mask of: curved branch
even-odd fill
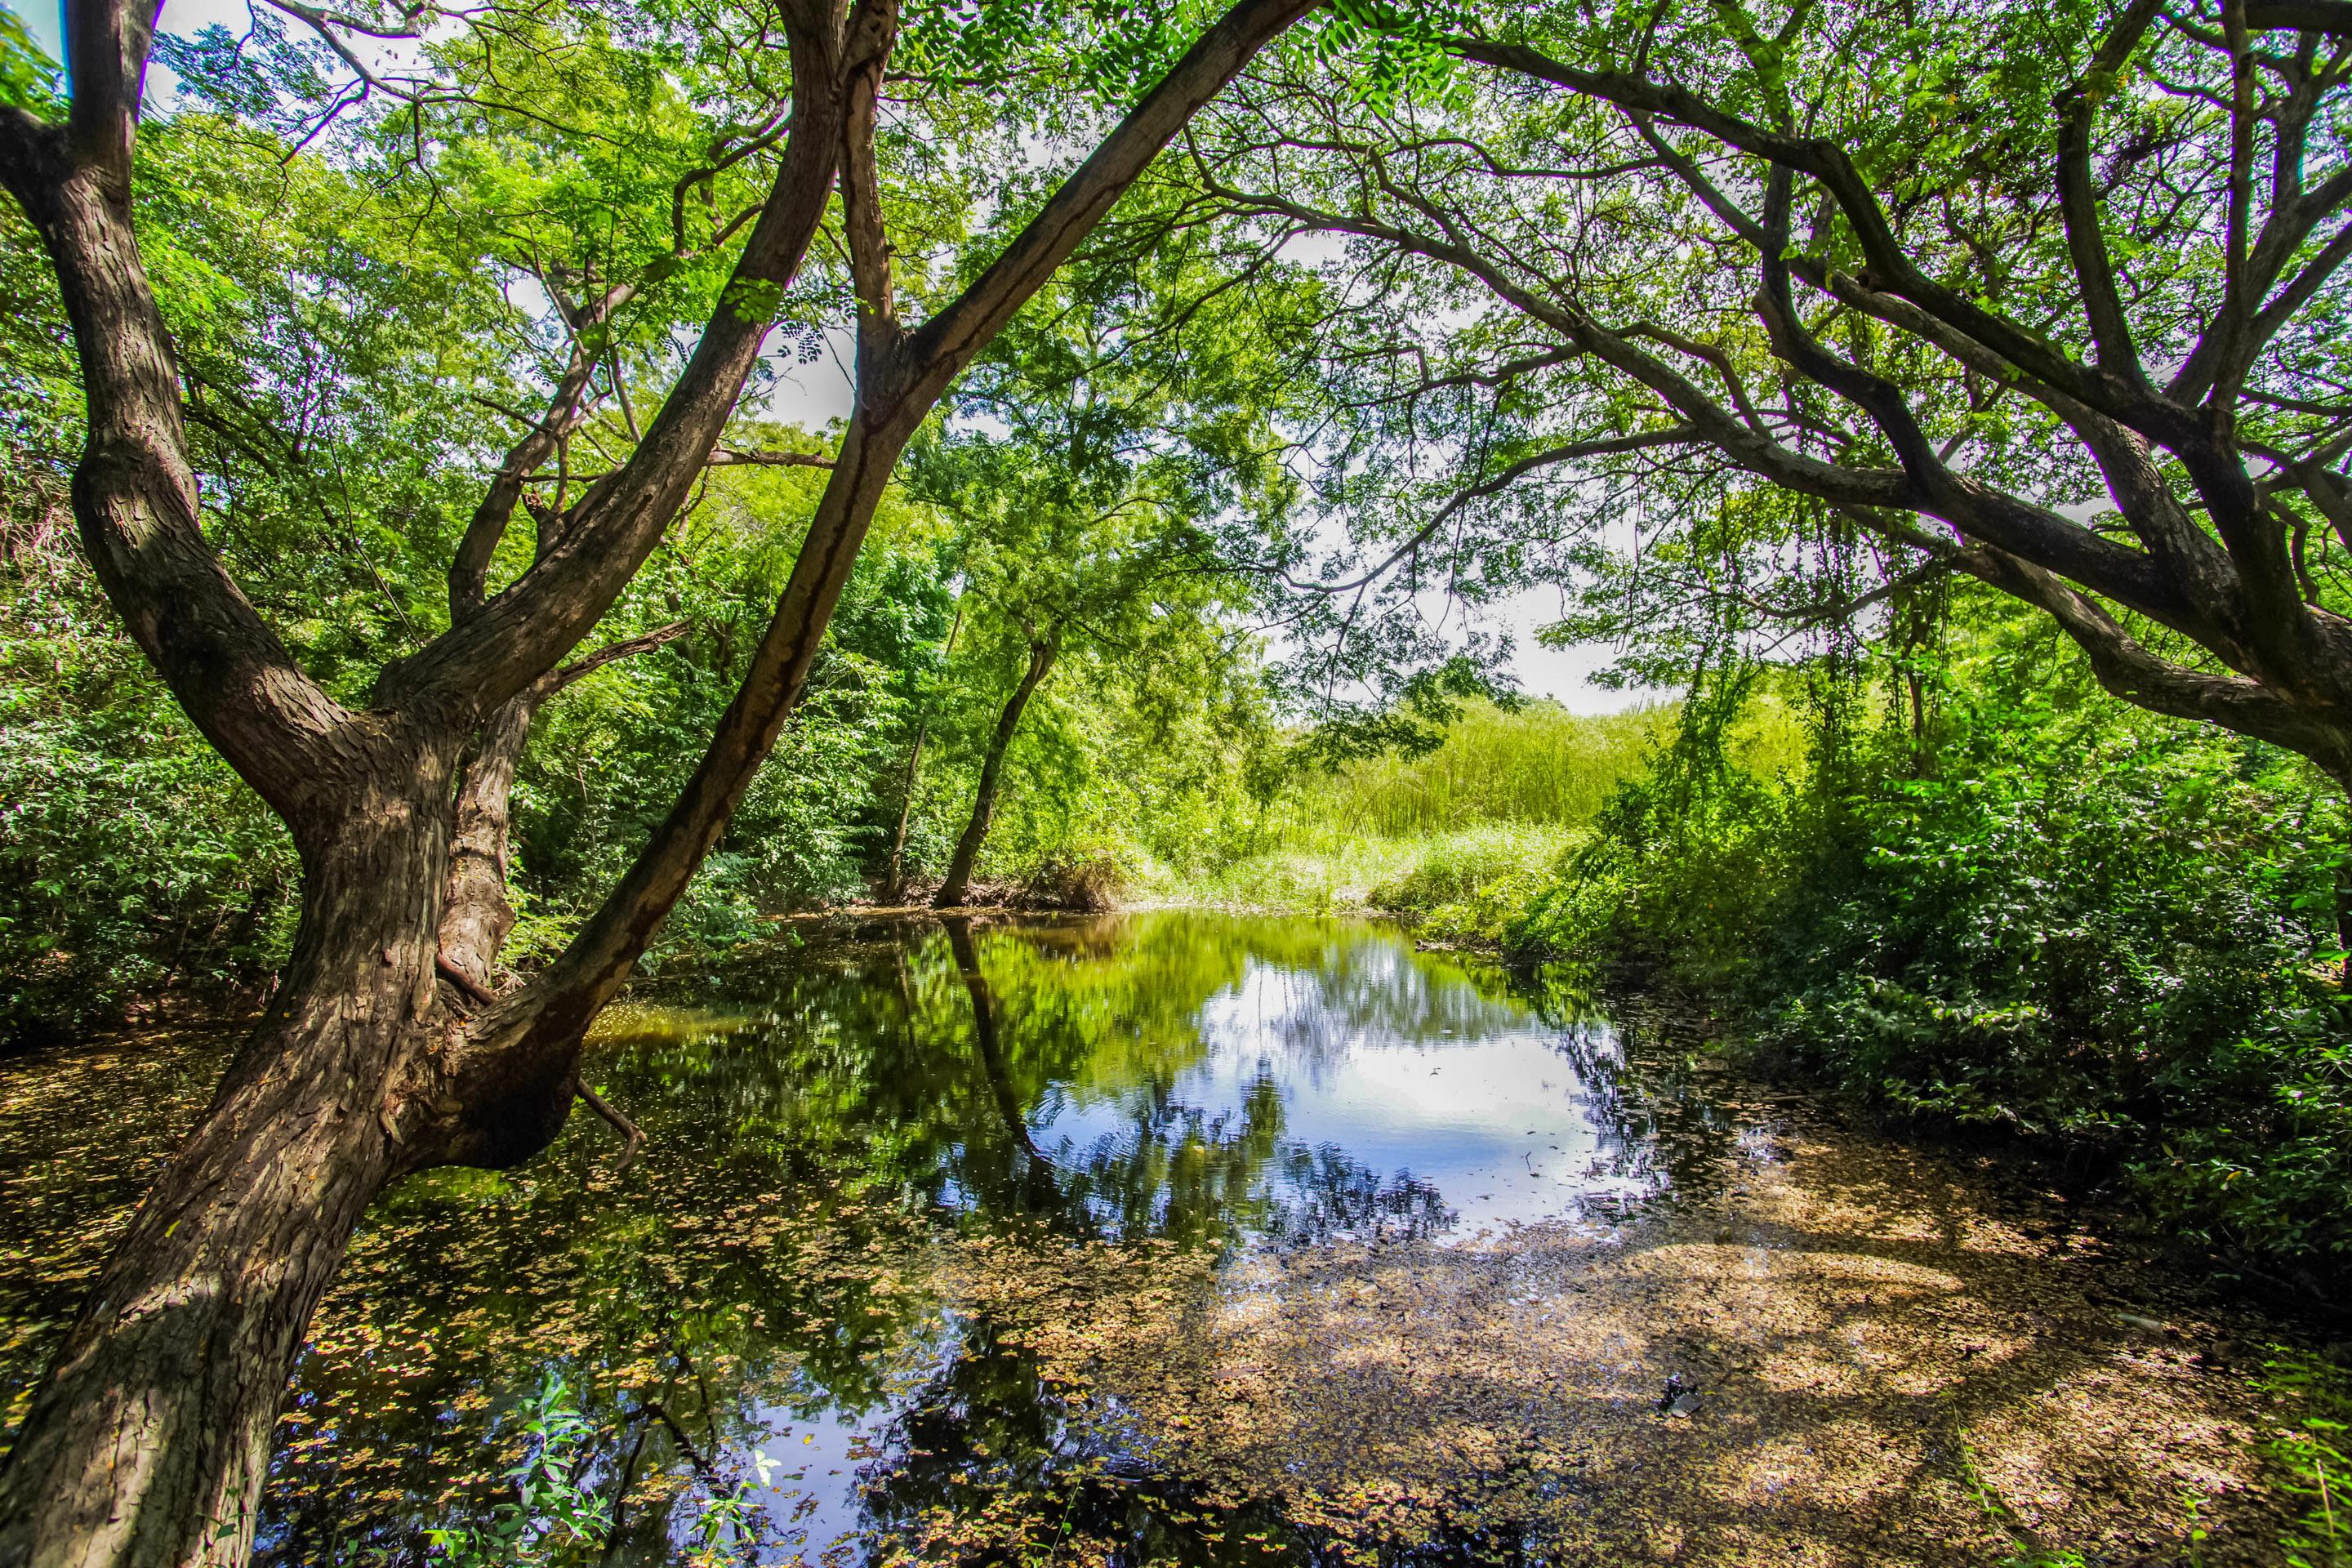
[[[1355,578],[1342,582],[1299,581],[1283,573],[1283,582],[1296,591],[1334,595],[1367,587],[1387,574],[1438,533],[1455,514],[1471,502],[1502,492],[1531,471],[1564,462],[1669,445],[1696,444],[1702,437],[1690,426],[1678,426],[1654,431],[1570,443],[1530,454],[1507,466],[1500,473],[1459,491],[1377,565]]]
[[[52,128],[14,108],[0,110],[0,177],[25,212],[49,256],[73,335],[88,418],[87,442],[71,487],[82,547],[109,598],[147,658],[223,758],[304,838],[313,827],[311,805],[371,763],[381,727],[365,727],[305,673],[224,567],[201,529],[199,489],[190,458],[178,362],[142,261],[133,224],[130,159],[153,9],[118,0],[72,0],[65,16],[76,89],[67,127]]]
[[[793,128],[785,155],[749,239],[684,371],[623,468],[593,484],[560,520],[559,538],[518,581],[411,658],[386,668],[377,685],[377,701],[385,706],[436,714],[457,728],[467,728],[549,669],[601,618],[638,569],[703,472],[767,339],[776,305],[800,267],[830,197],[839,153],[840,95],[828,29],[796,22],[788,26],[793,77]],[[857,0],[860,15],[887,0]]]
[[[1819,182],[1851,225],[1878,283],[1991,348],[2028,374],[2169,445],[2202,443],[2207,434],[2196,415],[2103,367],[2084,367],[2051,341],[1924,274],[1899,245],[1884,209],[1843,147],[1826,140],[1773,131],[1725,111],[1685,88],[1620,72],[1583,70],[1524,46],[1463,37],[1447,46],[1462,58],[1540,80],[1636,113],[1680,121],[1736,149]]]
[[[678,620],[637,637],[613,643],[581,659],[562,668],[549,677],[552,690],[561,690],[607,665],[658,648],[685,636],[691,628],[690,621]]]
[[[2091,170],[2090,137],[2097,112],[2161,8],[2161,0],[2137,0],[2116,20],[2080,83],[2058,99],[2057,178],[2060,208],[2071,256],[2102,367],[2136,386],[2147,386],[2125,312],[2101,225]]]

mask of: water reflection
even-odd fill
[[[1622,1044],[1606,1021],[1535,1007],[1507,976],[1415,952],[1390,932],[1358,925],[1160,914],[973,928],[967,921],[761,957],[705,979],[713,1015],[733,1020],[732,1085],[803,1136],[855,1125],[908,1195],[977,1215],[1046,1217],[1074,1236],[1229,1241],[1456,1234],[1633,1203],[1668,1184],[1655,1130],[1623,1096]],[[639,1093],[664,1089],[671,1037],[624,1028],[614,1034],[616,1079]]]
[[[1609,1024],[1495,970],[1423,953],[1374,926],[1164,912],[1107,919],[839,929],[784,940],[621,1009],[591,1060],[590,1075],[649,1135],[644,1158],[616,1177],[610,1135],[579,1117],[551,1155],[520,1173],[442,1173],[410,1183],[377,1207],[320,1322],[281,1442],[263,1554],[284,1563],[413,1545],[424,1522],[495,1501],[526,1400],[551,1369],[579,1393],[602,1435],[583,1478],[623,1501],[608,1563],[671,1557],[700,1498],[749,1478],[755,1448],[777,1460],[761,1559],[960,1554],[977,1499],[1111,1542],[1114,1557],[1216,1562],[1317,1553],[1313,1541],[1266,1510],[1245,1550],[1247,1499],[1213,1531],[1178,1485],[1153,1483],[1150,1436],[1071,1397],[1034,1351],[959,1286],[999,1237],[1099,1258],[1114,1283],[1129,1258],[1210,1268],[1254,1249],[1465,1241],[1526,1221],[1570,1216],[1602,1227],[1625,1208],[1708,1180],[1737,1131],[1665,1064],[1635,1062]]]

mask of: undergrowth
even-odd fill
[[[2261,1384],[2284,1404],[2286,1420],[2263,1445],[2284,1491],[2302,1503],[2302,1511],[2282,1542],[2290,1568],[2352,1568],[2352,1512],[2347,1512],[2347,1480],[2352,1474],[2352,1371],[2286,1347],[2276,1347],[2265,1364]]]

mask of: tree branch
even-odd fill
[[[575,1078],[575,1094],[625,1139],[625,1150],[614,1173],[625,1170],[635,1162],[645,1142],[645,1134],[639,1125],[607,1101],[583,1077]],[[648,1409],[658,1412],[666,1422],[668,1418],[657,1405],[649,1405]],[[677,1433],[682,1442],[684,1434]]]
[[[433,714],[465,729],[551,668],[604,614],[644,562],[706,468],[768,336],[772,316],[822,221],[838,164],[841,105],[829,27],[797,7],[785,7],[793,80],[793,128],[784,157],[748,241],[685,369],[623,468],[591,485],[561,520],[560,539],[513,584],[412,658],[385,669],[376,687],[379,704]],[[856,0],[855,19],[888,0]]]
[[[551,682],[551,690],[561,690],[609,664],[658,648],[685,636],[691,628],[690,621],[679,620],[637,637],[613,643],[581,659],[562,667],[547,679]]]
[[[2161,7],[2161,0],[2137,0],[2114,24],[2081,81],[2058,98],[2057,186],[2068,246],[2102,367],[2143,389],[2147,384],[2125,313],[2103,231],[2092,178],[2090,143],[2096,115]]]
[[[835,458],[819,454],[811,454],[766,449],[749,449],[721,447],[715,448],[706,466],[711,468],[740,466],[799,467],[829,469],[835,466]]]
[[[2292,30],[2352,39],[2352,0],[2248,0],[2244,7],[2245,26],[2255,31]]]
[[[981,276],[915,334],[908,354],[921,390],[914,400],[927,406],[1061,265],[1198,109],[1216,94],[1265,43],[1319,5],[1322,0],[1241,0],[1199,39],[1110,134]]]

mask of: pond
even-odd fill
[[[1359,922],[1159,911],[1087,919],[802,923],[707,972],[647,984],[601,1024],[587,1074],[647,1135],[639,1159],[583,1111],[550,1152],[517,1173],[443,1172],[409,1181],[373,1210],[318,1319],[282,1427],[260,1556],[275,1562],[417,1561],[427,1524],[489,1516],[551,1396],[583,1417],[562,1468],[614,1513],[604,1563],[1162,1562],[1969,1563],[2047,1539],[2111,1562],[2165,1561],[2201,1527],[2203,1563],[2263,1562],[2275,1521],[2246,1454],[2262,1409],[2231,1347],[2252,1332],[2143,1268],[2054,1193],[1839,1128],[1796,1100],[1738,1082],[1638,1006],[1614,1023],[1559,982],[1416,950],[1394,931]],[[228,1037],[193,1029],[0,1066],[0,1385],[11,1418],[139,1185],[207,1092]]]

